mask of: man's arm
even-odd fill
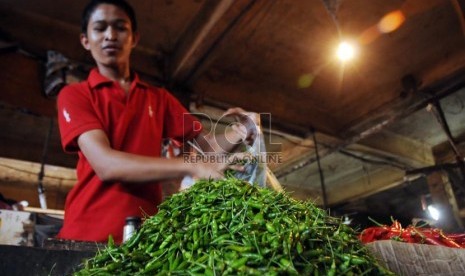
[[[82,152],[87,159],[99,178],[103,181],[144,182],[178,178],[188,175],[198,178],[222,178],[222,171],[226,168],[226,164],[216,163],[212,164],[208,163],[192,163],[186,162],[181,158],[168,159],[143,156],[124,152],[112,149],[106,135],[102,130],[96,129],[81,134],[78,139],[78,144]]]

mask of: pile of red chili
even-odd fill
[[[362,243],[368,243],[379,240],[394,240],[409,243],[416,243],[434,245],[440,245],[455,248],[465,248],[465,233],[453,234],[445,234],[441,229],[437,228],[416,227],[411,225],[406,228],[402,228],[401,224],[395,220],[391,226],[383,225],[364,229],[359,236]]]

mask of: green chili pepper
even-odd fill
[[[274,233],[276,233],[276,229],[275,228],[271,222],[267,222],[266,224],[266,228],[269,232]]]
[[[171,234],[167,236],[161,244],[159,248],[160,249],[162,249],[166,247],[172,239],[173,238],[173,234]]]
[[[212,220],[212,226],[211,224],[212,230],[212,234],[215,238],[217,236],[218,232],[218,225],[215,219]]]
[[[253,222],[260,225],[263,225],[265,222],[263,215],[263,214],[264,213],[260,212],[256,214],[253,219]]]
[[[231,249],[238,252],[247,252],[252,250],[253,248],[250,246],[243,246],[233,245],[229,245],[225,248]]]
[[[238,268],[245,265],[246,264],[248,259],[247,257],[243,257],[243,258],[238,259],[232,262],[231,265],[232,268]]]
[[[302,254],[303,252],[303,247],[300,241],[299,242],[298,241],[296,245],[296,249],[298,253],[298,254]]]
[[[145,218],[142,227],[132,239],[118,247],[109,237],[108,246],[86,261],[82,270],[74,273],[79,276],[102,275],[245,275],[388,275],[393,275],[377,263],[376,259],[361,245],[354,230],[342,224],[340,220],[329,216],[327,212],[316,207],[313,203],[299,201],[291,198],[286,194],[256,187],[237,179],[229,178],[220,180],[200,180],[188,190],[171,196],[158,206],[159,213],[154,216]]]

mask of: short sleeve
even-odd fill
[[[57,101],[58,123],[60,131],[62,146],[65,152],[76,152],[78,149],[77,138],[83,133],[89,130],[96,129],[104,129],[93,107],[90,97],[90,91],[87,85],[81,83],[66,86],[61,90],[58,96]]]
[[[180,142],[190,140],[198,136],[202,131],[203,127],[200,121],[187,111],[177,99],[165,90],[166,94],[166,110],[164,122],[164,138],[171,138]]]

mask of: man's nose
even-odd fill
[[[105,39],[108,40],[113,41],[111,40],[116,40],[116,31],[113,27],[109,26],[106,30],[105,35]]]

